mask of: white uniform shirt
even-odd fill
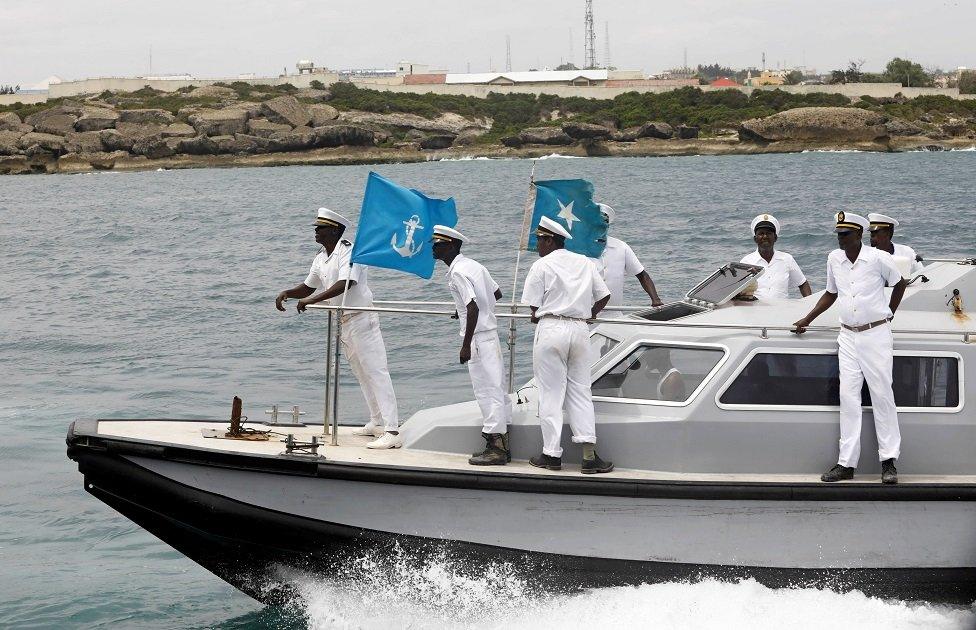
[[[635,276],[646,270],[627,243],[617,238],[608,236],[606,246],[597,263],[602,277],[611,293],[610,305],[620,305],[624,304],[623,297],[624,283],[626,278]]]
[[[560,248],[533,263],[526,278],[522,295],[522,303],[537,307],[536,316],[553,315],[575,318],[586,319],[591,317],[593,304],[611,293],[600,274],[595,262],[584,256]]]
[[[349,289],[345,301],[346,306],[371,306],[373,296],[367,284],[367,268],[359,264],[349,265],[353,243],[345,240],[340,240],[330,256],[324,249],[315,257],[308,275],[304,282],[306,286],[319,290],[324,290],[329,288],[337,282],[344,281],[348,278],[357,283]],[[338,306],[342,303],[342,294],[323,302],[326,304]]]
[[[909,279],[922,271],[923,265],[916,260],[916,253],[914,249],[908,246],[895,243],[892,243],[894,249],[893,256],[897,258],[903,258],[908,260],[909,262],[907,267]]]
[[[476,334],[485,331],[493,331],[497,329],[495,310],[496,299],[494,294],[499,288],[486,268],[474,260],[458,254],[447,271],[448,286],[455,304],[460,324],[460,336],[465,336],[467,306],[474,299],[479,309],[478,321],[474,330]]]
[[[886,252],[863,244],[855,262],[851,263],[844,251],[840,249],[835,250],[829,254],[827,262],[827,292],[838,294],[840,311],[839,319],[841,323],[850,326],[859,326],[885,319],[892,316],[884,290],[885,286],[893,286],[903,279],[891,255]]]
[[[757,251],[744,256],[740,262],[744,264],[765,267],[765,272],[757,280],[758,287],[754,294],[757,298],[788,298],[790,289],[801,286],[807,280],[794,258],[789,254],[775,249],[771,261],[767,262]]]

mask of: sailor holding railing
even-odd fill
[[[840,383],[840,435],[838,463],[822,475],[822,481],[831,482],[852,479],[859,460],[862,411],[862,385],[866,381],[869,389],[882,469],[882,483],[897,484],[895,461],[900,455],[900,433],[892,386],[893,376],[893,337],[889,323],[893,318],[908,285],[890,254],[875,248],[862,246],[862,235],[869,227],[868,219],[855,214],[840,212],[836,214],[836,229],[839,248],[829,254],[827,262],[827,289],[809,314],[794,324],[794,332],[800,334],[822,313],[840,299],[840,329],[838,336],[838,356]],[[884,286],[894,286],[889,300],[885,300]]]
[[[341,342],[345,347],[349,364],[359,383],[370,413],[370,420],[364,427],[353,430],[354,434],[378,438],[366,444],[367,448],[382,449],[399,448],[402,444],[398,429],[399,422],[396,398],[388,368],[386,349],[380,329],[378,314],[374,312],[352,312],[342,317]],[[276,309],[284,312],[283,302],[290,298],[300,298],[296,308],[299,313],[304,312],[307,306],[323,301],[337,307],[342,302],[345,291],[344,306],[363,307],[372,306],[372,293],[367,284],[367,267],[350,263],[352,242],[341,238],[350,223],[343,215],[326,208],[320,208],[315,223],[315,240],[325,249],[315,257],[308,275],[303,283],[280,293],[276,300]],[[312,296],[317,288],[322,292]]]
[[[525,280],[521,302],[530,306],[533,323],[537,323],[533,352],[534,375],[539,392],[538,412],[543,439],[543,453],[529,460],[533,466],[554,470],[561,470],[561,439],[564,403],[573,434],[572,441],[583,445],[583,460],[581,470],[584,474],[605,473],[613,471],[613,463],[601,460],[595,450],[596,435],[591,386],[591,369],[593,359],[586,320],[597,316],[610,300],[610,293],[594,262],[588,258],[565,249],[565,240],[573,238],[568,231],[548,216],[542,216],[536,232],[539,260],[532,265]]]

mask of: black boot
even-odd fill
[[[506,453],[506,462],[511,462],[512,460],[510,445],[509,433],[507,432],[502,435],[503,447]]]
[[[594,455],[593,459],[583,459],[581,467],[581,472],[584,474],[610,473],[614,468],[613,462],[604,462],[594,451]]]
[[[895,458],[889,458],[889,459],[882,461],[882,476],[881,474],[882,483],[888,485],[893,485],[898,483],[897,472],[895,465]]]
[[[503,434],[482,434],[486,441],[486,448],[480,453],[474,454],[469,460],[469,464],[482,466],[493,465],[506,465],[508,454],[507,450],[504,446]]]
[[[843,480],[849,480],[853,479],[854,473],[854,468],[838,464],[835,465],[821,476],[821,481],[826,482],[835,482]]]
[[[561,470],[561,457],[554,457],[544,454],[539,454],[541,455],[529,459],[529,463],[534,467],[543,468],[551,470]]]

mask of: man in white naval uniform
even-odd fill
[[[889,325],[908,285],[890,255],[878,249],[861,246],[862,233],[870,226],[868,220],[858,215],[841,212],[837,214],[836,231],[840,248],[830,253],[827,262],[827,289],[809,314],[794,324],[796,333],[803,333],[815,318],[840,299],[838,354],[840,385],[840,435],[838,463],[821,476],[825,483],[851,479],[859,460],[862,407],[861,387],[866,380],[869,389],[882,469],[882,483],[897,484],[895,461],[900,455],[900,434],[892,386],[893,338]],[[894,286],[889,300],[885,300],[885,285]]]
[[[797,287],[802,297],[810,296],[812,291],[808,281],[793,257],[788,253],[775,250],[774,246],[780,233],[780,223],[772,214],[762,214],[754,218],[751,225],[753,238],[758,250],[743,257],[741,263],[765,268],[764,274],[757,279],[758,287],[754,293],[756,298],[789,298],[789,288]]]
[[[504,374],[501,348],[498,337],[495,304],[502,296],[500,288],[483,265],[461,254],[461,247],[468,239],[458,231],[444,225],[434,225],[432,256],[448,265],[448,286],[456,307],[462,340],[459,356],[460,363],[467,365],[474,393],[483,417],[482,437],[487,441],[485,449],[469,458],[471,465],[505,465],[510,459],[507,435],[512,413],[510,401],[503,384]]]
[[[572,237],[568,231],[552,219],[543,216],[536,232],[539,259],[531,266],[523,287],[522,302],[531,306],[532,322],[537,324],[533,352],[534,375],[539,394],[538,412],[543,439],[543,453],[529,460],[533,466],[555,470],[561,470],[561,439],[564,403],[573,434],[572,441],[583,445],[583,459],[581,471],[585,474],[612,472],[613,464],[600,459],[595,450],[595,416],[591,390],[591,368],[594,357],[590,347],[587,319],[596,317],[610,299],[610,293],[595,264],[588,258],[564,249],[565,240]]]
[[[397,402],[388,368],[386,351],[379,325],[378,315],[374,312],[355,312],[342,315],[341,337],[349,364],[361,387],[370,415],[370,420],[364,427],[354,430],[354,434],[379,438],[366,444],[368,448],[397,448],[403,445],[399,436]],[[348,277],[348,291],[344,301],[346,306],[372,306],[372,294],[367,284],[367,268],[358,264],[350,265],[352,242],[341,238],[350,221],[340,214],[325,208],[320,208],[315,223],[315,240],[325,249],[315,257],[308,275],[303,283],[280,293],[276,300],[277,310],[284,311],[283,302],[289,298],[298,298],[297,311],[303,313],[308,305],[324,301],[330,305],[340,306]],[[322,292],[312,296],[317,288]]]
[[[643,289],[651,299],[652,307],[662,306],[663,302],[658,295],[653,281],[629,245],[625,241],[608,235],[605,248],[598,261],[600,272],[611,293],[609,305],[620,305],[624,304],[623,294],[625,277],[635,276]],[[599,203],[598,206],[608,226],[615,221],[615,211],[610,205]]]
[[[918,261],[915,250],[908,246],[892,242],[894,228],[900,224],[897,220],[889,216],[877,213],[870,213],[868,217],[871,233],[870,238],[872,247],[885,251],[895,257],[896,263],[902,271],[904,276],[910,279],[922,271],[923,267],[922,263]]]

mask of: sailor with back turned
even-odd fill
[[[606,239],[606,245],[598,261],[600,270],[603,278],[611,292],[610,305],[618,306],[624,304],[623,293],[625,279],[630,276],[636,277],[642,288],[651,299],[652,306],[657,307],[663,305],[652,279],[630,246],[623,240],[608,235]],[[601,214],[608,227],[613,223],[616,217],[616,212],[610,205],[598,203]]]
[[[467,365],[474,393],[483,417],[482,435],[486,442],[485,450],[470,457],[469,463],[473,465],[503,465],[511,459],[507,433],[512,414],[510,402],[503,385],[504,374],[501,348],[498,337],[495,304],[502,294],[497,284],[483,265],[461,254],[461,247],[468,239],[459,231],[443,225],[434,225],[433,230],[433,257],[448,265],[448,286],[456,307],[462,340],[459,356],[460,363]]]
[[[891,254],[895,259],[896,263],[902,271],[903,276],[910,279],[922,271],[923,265],[918,261],[915,249],[902,244],[892,242],[895,227],[900,224],[897,220],[889,216],[877,213],[870,213],[868,217],[871,232],[870,236],[871,246]]]
[[[538,411],[543,439],[543,453],[529,460],[533,466],[555,470],[561,470],[561,439],[564,404],[573,434],[572,441],[583,445],[582,472],[586,474],[611,472],[613,463],[602,461],[595,451],[595,416],[591,390],[591,367],[594,358],[590,346],[586,319],[596,317],[610,299],[610,293],[595,264],[585,256],[567,251],[564,247],[566,239],[572,238],[568,231],[552,219],[543,216],[536,231],[537,247],[540,257],[531,267],[524,284],[522,302],[531,307],[532,320],[536,325],[533,353],[534,376],[539,393]]]
[[[840,384],[840,435],[838,463],[821,476],[822,481],[831,482],[851,479],[859,460],[862,410],[862,385],[866,381],[869,389],[882,469],[882,483],[897,484],[895,461],[900,455],[900,434],[892,386],[893,374],[893,337],[889,324],[904,294],[907,283],[896,266],[892,256],[878,249],[861,246],[862,233],[870,226],[866,218],[854,214],[841,212],[836,215],[836,230],[839,248],[828,255],[826,290],[809,314],[794,324],[796,333],[803,333],[816,317],[825,311],[839,299],[839,316],[841,327],[838,337],[838,357]],[[885,285],[894,287],[889,300],[885,298]]]
[[[789,298],[789,289],[795,286],[803,297],[811,295],[812,291],[806,278],[799,266],[791,255],[785,252],[775,250],[774,246],[780,233],[780,224],[774,215],[762,214],[754,218],[751,225],[754,240],[758,249],[742,258],[740,263],[762,267],[766,270],[757,280],[758,287],[753,295],[757,298]]]
[[[368,448],[397,448],[403,445],[399,436],[397,402],[388,368],[386,351],[379,325],[378,315],[374,312],[353,312],[342,316],[341,341],[345,347],[348,362],[360,385],[370,413],[370,420],[366,425],[352,433],[378,438],[366,444]],[[280,293],[276,300],[276,309],[284,312],[283,302],[290,298],[299,298],[297,312],[304,312],[309,305],[321,302],[336,306],[342,304],[345,291],[345,305],[355,307],[372,306],[372,293],[367,284],[367,268],[358,264],[350,264],[352,242],[341,238],[350,222],[343,215],[321,207],[315,222],[315,240],[325,249],[315,257],[308,275],[303,283]],[[322,291],[313,296],[316,290]]]

